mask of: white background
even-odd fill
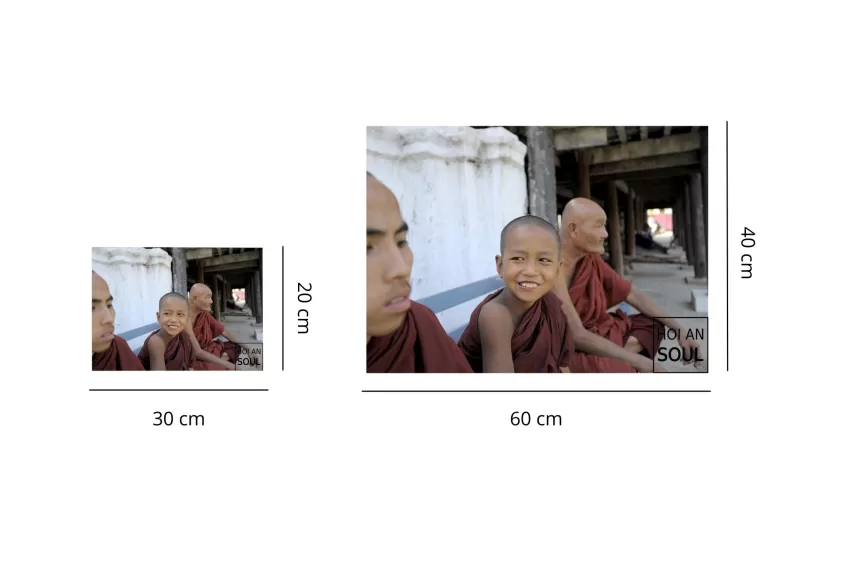
[[[496,4],[426,3],[277,4],[164,2],[9,2],[0,9],[0,180],[4,253],[3,389],[0,395],[0,564],[776,564],[848,564],[848,495],[845,288],[833,270],[846,262],[848,119],[842,20],[811,5],[751,12],[741,3],[733,13],[688,12],[684,4],[602,6],[520,3],[503,12]],[[710,128],[710,376],[366,377],[363,371],[365,125],[472,124],[708,124]],[[86,297],[91,246],[264,246],[265,372],[221,376],[198,374],[93,376],[88,366]],[[711,394],[363,394],[361,388],[711,388]],[[730,124],[731,372],[726,367],[724,124]],[[269,393],[91,393],[89,387],[269,387]],[[309,336],[297,336],[294,304],[298,281],[314,284]],[[738,237],[744,225],[755,231],[753,280],[737,279]],[[152,427],[154,410],[206,415],[204,428]],[[560,428],[512,427],[512,411],[563,415]],[[286,245],[286,275],[281,279],[279,246]],[[286,372],[279,369],[285,335]]]

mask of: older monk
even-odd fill
[[[212,358],[196,359],[194,366],[194,370],[211,370],[234,369],[241,347],[219,321],[210,314],[213,302],[211,288],[201,283],[196,283],[190,290],[189,304],[190,312],[190,324],[194,335],[201,349],[212,355]],[[215,339],[222,336],[229,341],[227,343]]]
[[[115,328],[114,324],[115,314],[113,303],[113,297],[106,281],[96,272],[92,271],[92,370],[99,371],[145,371],[142,363],[123,338],[114,334]]]
[[[607,237],[605,211],[590,199],[576,198],[568,202],[562,215],[561,238],[561,277],[555,294],[561,298],[570,329],[574,332],[576,354],[570,363],[570,371],[577,373],[618,373],[664,371],[663,367],[653,361],[664,335],[664,325],[678,331],[680,345],[685,349],[695,348],[699,353],[699,344],[689,339],[678,323],[651,299],[608,266],[601,257]],[[624,301],[634,307],[642,314],[628,316],[621,310],[609,314],[608,310]]]
[[[472,373],[470,366],[460,349],[447,334],[434,313],[425,306],[409,299],[411,286],[410,279],[413,261],[413,255],[407,241],[408,226],[402,217],[397,199],[387,187],[367,172],[367,373]]]

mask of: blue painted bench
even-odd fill
[[[503,286],[503,280],[497,276],[474,282],[421,299],[417,301],[436,313],[441,313],[459,305],[481,296],[492,292]],[[463,325],[449,332],[449,336],[457,343],[468,324]]]
[[[142,335],[149,334],[160,327],[158,321],[144,326],[129,330],[118,335],[126,341],[128,342]],[[132,351],[137,355],[141,349],[141,345]]]
[[[435,313],[440,313],[486,294],[492,293],[503,286],[503,282],[500,277],[494,276],[439,293],[416,301],[426,306]],[[468,324],[464,324],[448,333],[453,340],[457,342]],[[631,306],[624,302],[616,307],[621,309],[628,315],[632,314],[633,310]]]

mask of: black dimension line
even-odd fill
[[[280,371],[286,371],[286,332],[280,332]],[[280,248],[280,283],[286,290],[286,261],[284,261],[283,245]],[[286,293],[284,293],[280,300],[280,312],[281,320],[286,320]]]
[[[729,290],[730,286],[729,263],[729,157],[729,130],[728,121],[726,121],[726,229],[726,256],[727,310],[727,316],[726,320],[727,324],[727,373],[729,370],[729,361],[730,357],[729,352],[730,338],[729,334],[730,330],[729,316],[730,310],[730,301]]]
[[[152,391],[156,392],[175,391],[192,391],[205,392],[224,391],[228,392],[247,391],[268,392],[268,389],[157,389],[153,388],[139,389],[131,389],[127,388],[117,389],[100,389],[92,388],[88,391],[105,391],[109,392],[120,391]]]
[[[362,390],[361,393],[710,393],[712,390]]]

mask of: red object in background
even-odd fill
[[[657,214],[653,214],[657,209],[653,210],[648,210],[648,218],[652,218],[663,230],[668,231],[672,231],[673,227],[672,216],[672,210],[669,214],[664,210],[659,210]]]
[[[245,291],[242,289],[236,289],[231,292],[236,295],[237,299],[238,300],[245,301]]]

